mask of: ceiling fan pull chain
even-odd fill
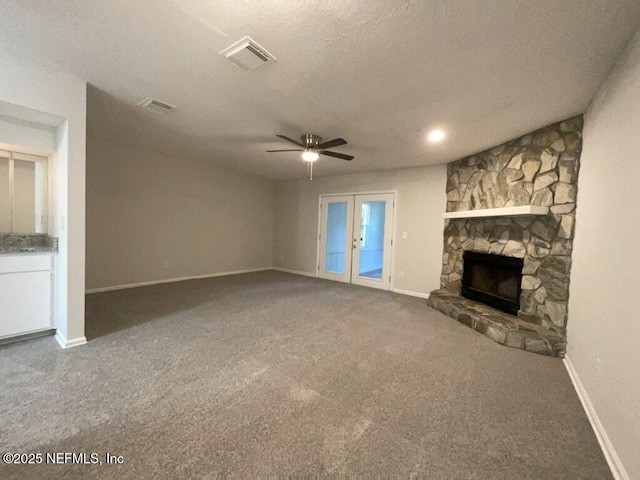
[[[308,162],[308,170],[309,180],[312,181],[313,175],[313,163],[315,162]]]

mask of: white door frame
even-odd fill
[[[323,198],[330,197],[342,197],[366,195],[393,194],[393,218],[391,223],[392,227],[391,234],[391,247],[389,251],[391,255],[390,264],[390,273],[391,278],[388,290],[394,291],[395,276],[393,273],[395,268],[396,246],[395,236],[397,229],[397,218],[396,209],[398,202],[398,190],[376,190],[374,191],[366,191],[354,192],[336,193],[320,194],[318,198],[318,217],[316,237],[317,241],[316,264],[316,277],[320,278],[321,252],[322,247],[321,244],[322,218],[321,206]]]

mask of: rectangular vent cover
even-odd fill
[[[251,38],[247,36],[219,53],[242,69],[248,71],[252,70],[270,61],[277,59]]]
[[[148,97],[138,104],[138,105],[146,108],[156,113],[165,114],[177,108],[176,107],[166,103],[150,97]]]

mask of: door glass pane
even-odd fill
[[[35,163],[31,161],[26,161],[14,159],[14,221],[13,230],[17,233],[36,233],[35,216],[36,184],[35,167]]]
[[[364,277],[378,279],[382,279],[384,245],[385,219],[385,213],[386,201],[375,201],[373,202],[363,202],[361,213],[360,251],[358,268],[359,276]]]
[[[324,267],[326,271],[340,274],[344,274],[345,270],[345,255],[347,228],[347,210],[348,206],[346,202],[334,203],[329,203],[327,209],[327,218],[325,258],[325,262]]]
[[[10,175],[9,158],[7,154],[6,158],[1,151],[0,154],[0,233],[4,233],[11,232],[11,205],[10,182]]]

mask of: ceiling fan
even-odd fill
[[[341,138],[337,138],[323,143],[320,136],[312,134],[301,135],[301,143],[283,135],[275,135],[278,137],[296,145],[301,148],[294,149],[272,150],[267,150],[268,153],[280,152],[301,151],[301,157],[308,164],[309,178],[312,181],[313,163],[318,160],[319,155],[324,155],[350,161],[354,158],[353,156],[327,150],[325,149],[348,144],[347,141]]]

